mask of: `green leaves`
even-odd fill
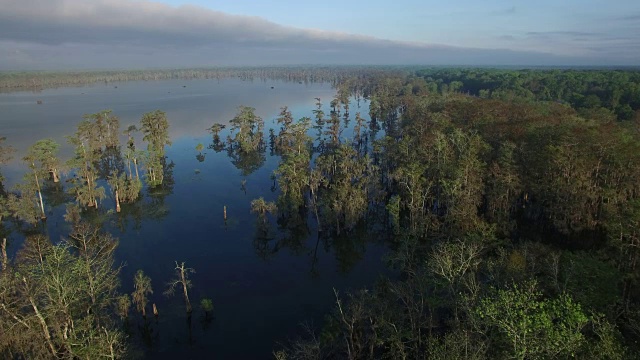
[[[158,110],[146,113],[141,117],[141,127],[140,129],[144,135],[143,140],[148,143],[147,150],[160,156],[164,156],[164,149],[165,145],[171,145],[171,143],[168,131],[169,127],[169,123],[165,112]]]
[[[132,294],[132,298],[133,302],[136,306],[137,310],[142,313],[143,316],[146,316],[146,307],[148,302],[147,295],[149,294],[153,294],[153,291],[151,283],[151,278],[144,274],[143,270],[138,270],[134,277],[134,291]]]
[[[507,289],[498,290],[491,296],[481,300],[479,305],[475,310],[475,315],[479,316],[481,323],[496,330],[498,335],[497,341],[503,341],[511,345],[506,350],[509,357],[521,359],[530,358],[554,358],[560,356],[570,356],[578,351],[584,344],[585,338],[582,332],[589,320],[579,304],[575,303],[569,296],[565,295],[550,299],[544,299],[535,282],[531,282],[520,285],[516,284]]]
[[[231,128],[231,132],[235,134],[231,140],[233,145],[238,147],[241,152],[246,153],[260,150],[263,145],[263,134],[264,122],[259,116],[255,115],[255,108],[244,106],[240,106],[236,115],[233,119],[230,120]]]

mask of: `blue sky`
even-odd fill
[[[505,65],[640,65],[640,0],[562,0],[514,1],[486,0],[436,1],[400,0],[392,1],[370,0],[366,1],[330,0],[321,1],[289,0],[272,1],[240,0],[0,0],[0,69],[25,69],[177,67],[231,65],[338,64]]]

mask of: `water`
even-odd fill
[[[386,246],[365,233],[346,236],[340,239],[318,239],[313,224],[297,237],[282,231],[276,232],[276,238],[266,243],[256,240],[256,216],[250,213],[250,201],[261,196],[273,202],[278,194],[272,191],[270,177],[280,158],[267,155],[263,166],[245,177],[225,153],[204,149],[204,162],[195,148],[198,143],[211,144],[211,136],[204,130],[216,122],[227,123],[234,115],[239,105],[253,106],[269,127],[283,106],[288,105],[295,118],[312,115],[316,96],[323,99],[326,114],[334,91],[326,84],[305,85],[275,81],[251,82],[230,79],[221,81],[212,80],[133,82],[45,90],[39,93],[20,92],[0,95],[0,132],[17,151],[15,158],[20,159],[30,145],[40,138],[50,137],[62,144],[62,157],[67,158],[71,150],[64,137],[72,133],[84,114],[111,108],[120,119],[122,128],[138,122],[143,113],[157,109],[165,110],[171,125],[170,133],[173,143],[167,150],[168,159],[176,164],[173,171],[174,184],[171,191],[151,196],[143,189],[144,197],[139,203],[123,205],[123,213],[105,215],[105,227],[120,239],[116,261],[124,265],[121,272],[121,291],[131,293],[133,273],[142,268],[152,280],[154,292],[149,301],[157,304],[161,316],[150,321],[145,341],[143,321],[137,313],[132,314],[131,336],[134,352],[146,358],[160,359],[241,358],[269,358],[278,345],[301,333],[300,322],[311,322],[317,330],[335,302],[333,288],[340,291],[372,285],[385,269],[382,259]],[[161,295],[173,274],[175,260],[195,269],[190,297],[195,310],[189,326],[180,292],[172,297]],[[63,206],[50,207],[46,230],[55,242],[68,231],[62,219]],[[20,161],[15,160],[2,168],[8,188],[19,181],[26,168]],[[204,321],[198,302],[204,297],[212,298],[214,304],[213,321]],[[15,253],[23,237],[18,231],[10,235],[11,253]],[[104,210],[113,208],[113,199],[106,198],[101,205]],[[352,112],[368,113],[366,108],[357,109],[354,102]],[[228,220],[223,221],[223,206],[227,206]]]

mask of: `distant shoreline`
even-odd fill
[[[368,66],[346,65],[337,66],[315,65],[291,65],[289,66],[232,67],[140,70],[109,70],[29,71],[0,71],[0,91],[4,92],[21,91],[37,91],[49,88],[68,87],[98,83],[102,82],[106,83],[127,81],[180,79],[184,80],[195,79],[214,79],[237,78],[248,80],[257,79],[275,79],[299,82],[328,82],[335,83],[348,76],[359,75],[370,75],[378,73],[410,73],[426,69],[473,69],[518,70],[545,71],[570,70],[583,71],[640,71],[640,67],[636,66],[503,66],[481,66],[425,65],[390,65]]]
[[[215,79],[238,78],[247,80],[256,79],[275,79],[299,82],[334,82],[348,76],[370,74],[383,72],[387,73],[415,71],[423,67],[377,66],[295,66],[277,67],[235,67],[180,69],[134,70],[40,71],[8,72],[0,72],[0,91],[41,90],[47,88],[75,86],[104,82],[105,83],[129,81],[178,79],[186,80],[197,79]]]

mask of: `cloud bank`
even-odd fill
[[[140,68],[233,65],[330,64],[424,64],[447,65],[599,65],[602,60],[585,58],[561,56],[545,53],[514,51],[503,49],[478,49],[393,41],[358,35],[282,26],[258,17],[232,15],[194,6],[175,7],[150,1],[110,0],[0,0],[0,69],[12,69]]]

